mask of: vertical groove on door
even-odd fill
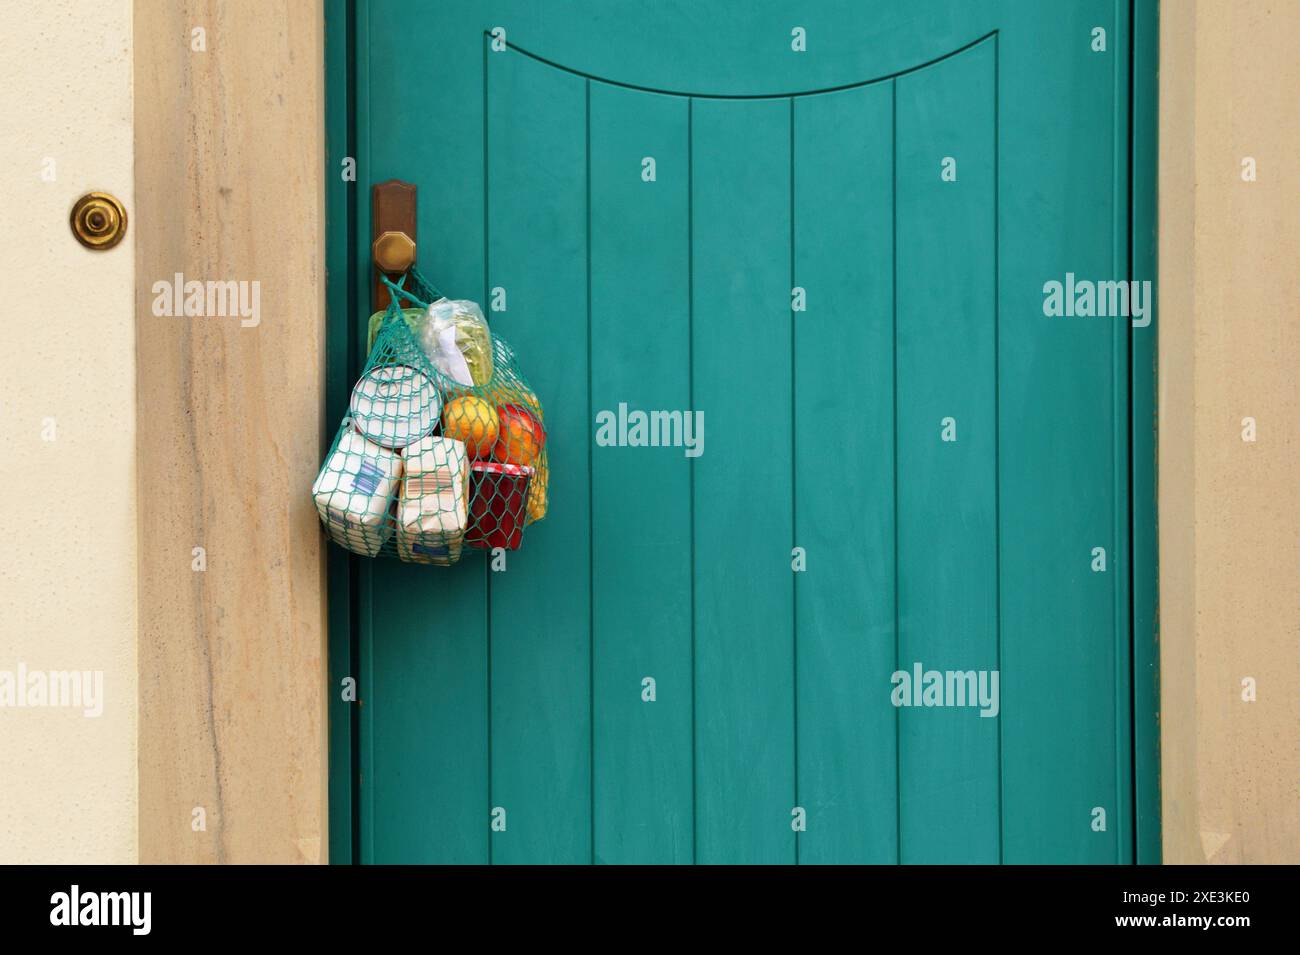
[[[485,830],[487,842],[487,865],[494,865],[492,819],[494,806],[492,767],[492,683],[491,572],[489,562],[485,560],[483,564],[486,669],[485,702],[487,735],[486,744],[486,776],[487,808]],[[490,187],[489,164],[489,77],[488,73],[489,39],[486,33],[481,37],[482,63],[482,133],[483,245],[482,250],[483,272],[483,304],[488,307],[490,302]]]
[[[791,493],[790,497],[791,519],[791,560],[799,539],[798,518],[797,375],[796,315],[792,299],[790,305],[790,393]],[[793,746],[793,807],[800,807],[799,766],[799,720],[798,697],[799,679],[798,658],[798,576],[792,568],[791,579],[792,726]],[[789,101],[789,281],[792,297],[797,281],[796,277],[795,176],[795,100],[792,96]],[[796,865],[800,864],[800,833],[795,831],[794,844]]]
[[[1129,349],[1132,325],[1128,315],[1109,319],[1113,324],[1111,339],[1112,404],[1110,418],[1112,432],[1111,457],[1113,492],[1112,549],[1115,559],[1112,569],[1113,607],[1113,641],[1115,788],[1115,863],[1132,861],[1132,769],[1131,568],[1131,541],[1129,518],[1131,491],[1129,467],[1130,375]],[[1114,44],[1112,56],[1112,180],[1111,184],[1112,234],[1111,274],[1117,279],[1131,278],[1129,248],[1132,226],[1130,211],[1130,149],[1118,145],[1131,142],[1129,82],[1128,70],[1133,61],[1131,0],[1113,0],[1111,15]]]
[[[894,672],[898,671],[901,657],[900,634],[898,541],[899,537],[898,423],[898,277],[897,157],[898,153],[897,128],[897,79],[889,81],[891,97],[891,130],[890,139],[891,161],[891,281],[892,357],[893,369],[892,386],[893,398],[892,402],[893,474],[892,486],[893,504],[893,550]],[[896,863],[901,864],[903,848],[902,809],[901,714],[901,709],[894,707]]]
[[[695,474],[695,459],[691,459],[689,466],[690,599],[691,745],[691,774],[692,864],[698,863],[698,779],[699,773],[697,747],[696,609]],[[687,98],[687,271],[688,293],[688,409],[695,410],[694,299],[695,288],[694,277],[694,98]]]
[[[999,202],[1000,192],[1000,55],[999,38],[996,33],[993,37],[993,172],[992,179],[993,201],[993,326],[994,408],[993,417],[994,439],[994,581],[996,656],[995,668],[1000,675],[1002,668],[1001,478],[1001,420],[1000,329],[1001,321],[1000,298],[1000,244],[1001,240]],[[1004,863],[1003,815],[1003,722],[999,717],[997,727],[997,797],[998,807],[997,830],[998,864]]]
[[[595,864],[597,858],[596,793],[596,720],[595,663],[596,649],[594,541],[594,501],[596,495],[593,470],[593,441],[587,441],[588,519],[588,628],[590,636],[588,645],[589,779],[589,799],[591,864]],[[592,280],[591,276],[592,244],[591,122],[591,80],[584,82],[585,218],[586,331],[587,365],[586,421],[589,427],[593,419],[592,396],[593,369],[592,356]]]
[[[356,652],[358,662],[359,734],[357,780],[359,830],[357,834],[358,856],[360,863],[375,862],[374,779],[374,706],[367,708],[363,703],[372,696],[374,677],[372,651],[374,635],[368,613],[372,581],[370,561],[354,561],[352,616],[359,646]],[[372,131],[371,65],[372,61],[370,21],[371,10],[367,8],[356,16],[358,63],[357,84],[358,167],[368,169],[373,156]],[[364,361],[364,330],[358,320],[347,324],[358,358],[357,366],[349,369],[351,375],[359,374]],[[356,235],[370,235],[370,202],[359,200],[356,204]],[[359,315],[366,315],[370,294],[366,281],[358,281],[353,305]],[[358,272],[368,277],[371,264],[363,243],[359,243],[355,253]]]
[[[1125,383],[1119,376],[1121,344],[1119,340],[1121,328],[1127,330],[1128,319],[1111,319],[1112,331],[1109,340],[1111,379],[1109,419],[1112,423],[1112,440],[1110,446],[1110,473],[1114,490],[1109,551],[1112,555],[1112,618],[1115,622],[1112,637],[1112,671],[1115,675],[1112,703],[1114,711],[1115,759],[1116,764],[1113,812],[1115,833],[1114,860],[1117,864],[1121,858],[1127,820],[1120,808],[1124,802],[1121,792],[1125,751],[1120,742],[1126,720],[1122,705],[1126,702],[1125,685],[1119,671],[1120,641],[1126,630],[1120,624],[1121,581],[1128,572],[1127,562],[1122,556],[1128,549],[1121,546],[1120,515],[1127,492],[1127,469],[1120,466],[1119,444],[1121,432],[1120,408],[1127,406]],[[1128,51],[1127,30],[1120,28],[1118,7],[1121,0],[1113,0],[1108,22],[1113,44],[1111,83],[1113,134],[1118,137],[1122,121],[1126,125],[1126,112],[1120,108],[1124,98],[1121,94],[1120,50]],[[1110,190],[1114,212],[1111,233],[1110,263],[1112,276],[1119,278],[1127,275],[1127,268],[1120,251],[1122,240],[1118,195],[1119,182],[1122,177],[1118,165],[1128,157],[1118,149],[1112,148]]]

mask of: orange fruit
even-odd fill
[[[496,409],[489,403],[473,395],[462,395],[449,400],[442,411],[443,435],[464,442],[470,458],[486,458],[497,441],[500,424]]]

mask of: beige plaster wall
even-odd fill
[[[1161,16],[1160,241],[1160,501],[1163,842],[1166,862],[1300,863],[1300,390],[1300,3],[1283,0],[1165,0]],[[1256,162],[1257,180],[1242,180],[1246,156]],[[1256,440],[1242,440],[1245,418],[1255,420]],[[1255,701],[1243,700],[1244,680],[1255,680]]]
[[[133,290],[135,253],[129,240],[111,250],[91,253],[76,242],[69,228],[69,212],[76,199],[89,190],[112,192],[134,215],[132,164],[132,9],[130,0],[11,0],[0,12],[0,134],[5,165],[0,180],[0,353],[6,357],[0,407],[5,432],[0,464],[0,664],[0,863],[126,863],[137,859],[137,575]],[[25,701],[13,686],[23,665],[30,671],[88,673],[91,694],[102,677],[102,696],[89,707],[17,705],[37,699],[29,671]]]

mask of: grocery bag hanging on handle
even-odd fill
[[[312,491],[325,530],[337,544],[364,556],[395,556],[407,562],[448,565],[460,560],[466,548],[520,548],[525,527],[545,516],[549,478],[543,408],[519,369],[513,350],[499,337],[492,335],[477,303],[445,299],[413,266],[399,284],[383,279],[393,296],[386,310],[371,317],[368,362],[352,391],[349,413],[340,426]]]

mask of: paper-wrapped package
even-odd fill
[[[403,452],[405,476],[399,501],[396,539],[399,557],[410,562],[449,565],[460,560],[468,517],[469,460],[465,444],[459,440],[430,435],[407,447]]]
[[[327,531],[338,543],[350,550],[371,556],[376,555],[392,531],[390,512],[402,475],[402,460],[399,454],[367,439],[354,431],[346,431],[341,435],[335,448],[313,485],[313,497]]]

